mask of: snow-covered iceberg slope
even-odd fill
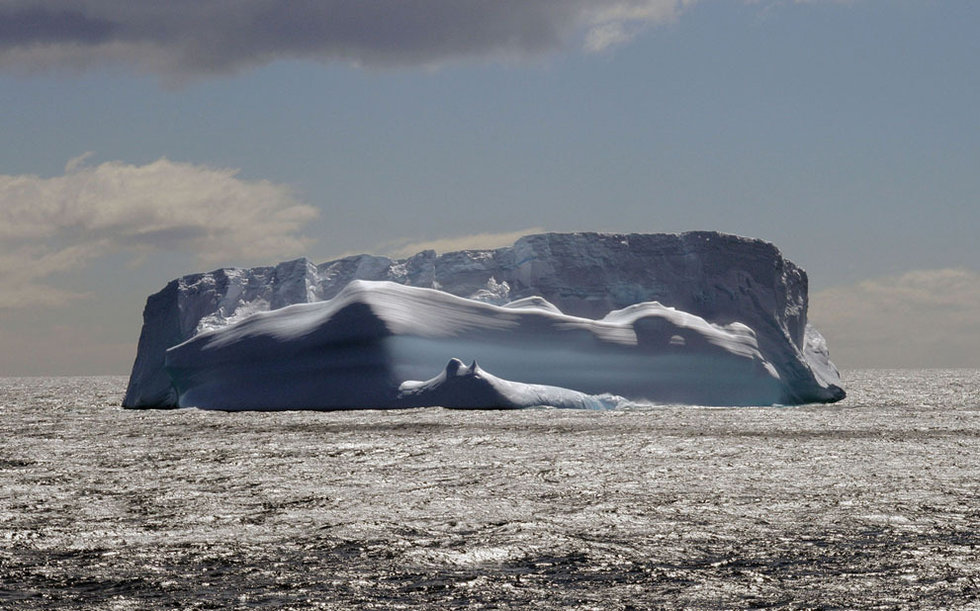
[[[623,400],[733,405],[835,401],[845,396],[821,335],[806,323],[807,275],[766,242],[710,232],[679,234],[546,234],[526,236],[509,248],[436,254],[430,250],[401,261],[365,255],[315,265],[304,259],[265,268],[219,270],[180,278],[147,300],[139,349],[124,403],[127,407],[193,406],[226,409],[321,409],[439,405],[450,407],[520,407],[545,404],[561,407],[607,407]],[[484,369],[462,366],[454,357],[479,360]]]

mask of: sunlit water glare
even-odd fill
[[[0,379],[0,607],[113,609],[503,607],[566,609],[815,607],[948,608],[980,603],[980,372],[974,370],[866,370],[844,372],[848,398],[838,405],[785,408],[706,408],[667,406],[607,411],[453,411],[436,408],[398,411],[228,413],[193,410],[133,411],[118,408],[126,381],[121,377]]]

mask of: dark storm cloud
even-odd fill
[[[28,7],[17,9],[0,9],[0,45],[7,47],[22,45],[53,43],[71,43],[96,44],[104,42],[111,37],[114,25],[107,20],[89,17],[77,11],[68,10],[56,11],[41,7]]]
[[[621,29],[673,18],[690,0],[290,0],[168,0],[164,2],[121,0],[0,0],[0,67],[28,72],[53,67],[82,67],[105,62],[117,62],[160,73],[187,75],[230,72],[284,58],[306,58],[379,66],[429,65],[465,58],[517,58],[537,55],[559,48],[577,34],[600,28]]]

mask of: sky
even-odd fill
[[[179,275],[221,267],[269,264],[302,256],[321,262],[356,252],[403,255],[425,248],[494,247],[536,231],[669,232],[715,230],[766,239],[810,274],[810,320],[827,336],[832,358],[841,367],[980,367],[980,102],[980,3],[970,0],[314,0],[173,0],[163,3],[126,0],[0,0],[0,375],[128,374],[134,360],[145,298]]]

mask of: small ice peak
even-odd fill
[[[459,373],[461,369],[465,372],[466,368],[464,364],[460,359],[456,358],[451,358],[447,364],[445,369],[445,373],[447,378],[451,377],[455,377],[459,375],[464,375]]]
[[[484,373],[475,359],[472,361],[471,365],[466,366],[463,361],[457,358],[451,358],[447,364],[445,370],[445,378],[462,377],[478,377]]]
[[[510,301],[509,297],[510,293],[510,286],[507,281],[498,282],[494,276],[491,276],[484,287],[475,292],[468,298],[478,301],[495,305],[503,305]]]

